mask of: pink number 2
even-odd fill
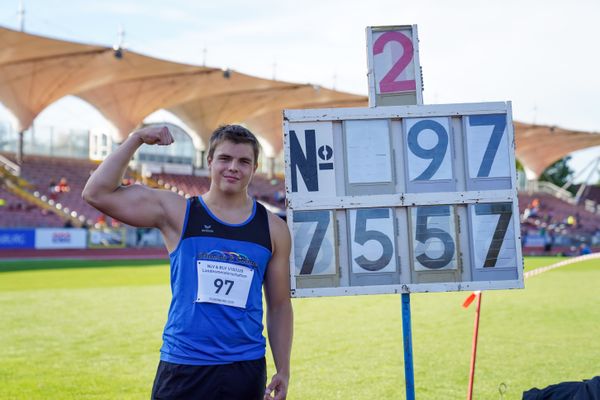
[[[381,93],[396,92],[403,91],[416,90],[416,84],[415,80],[405,80],[397,81],[395,80],[405,69],[413,59],[413,45],[411,40],[401,32],[394,31],[390,31],[381,35],[375,42],[373,48],[374,56],[382,53],[386,44],[391,41],[399,43],[403,49],[403,54],[381,80],[379,84]]]

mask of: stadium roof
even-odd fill
[[[529,179],[538,178],[546,168],[556,161],[575,151],[591,147],[600,145],[600,134],[587,132],[573,131],[554,126],[547,126],[527,124],[514,122],[516,145],[516,156],[525,168]]]
[[[224,123],[244,123],[272,147],[265,150],[267,156],[276,156],[282,150],[281,110],[285,108],[318,108],[367,106],[367,97],[310,85],[264,79],[229,70],[176,63],[145,56],[134,52],[43,37],[0,27],[0,100],[17,118],[20,132],[27,129],[39,113],[55,101],[67,95],[78,96],[97,108],[118,130],[122,139],[150,114],[159,109],[165,109],[176,115],[189,126],[205,144],[214,127]],[[538,177],[548,165],[573,151],[600,144],[600,135],[546,126],[529,125],[515,122],[517,157],[528,170],[530,178]]]
[[[229,70],[174,63],[119,49],[77,43],[43,37],[0,27],[0,100],[17,118],[19,132],[27,129],[39,113],[55,101],[67,95],[78,96],[97,108],[118,130],[122,139],[150,114],[159,109],[171,111],[189,125],[206,142],[210,133],[221,123],[250,123],[258,135],[270,143],[275,152],[281,150],[281,122],[275,132],[262,126],[271,126],[271,118],[262,115],[280,115],[283,107],[332,107],[342,105],[367,105],[367,97],[322,88],[308,84],[300,84],[264,79]]]

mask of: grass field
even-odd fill
[[[64,261],[0,262],[0,399],[148,399],[157,364],[162,330],[169,302],[168,269],[165,261],[100,262]],[[500,383],[508,385],[505,399],[520,399],[524,390],[569,380],[587,379],[600,373],[600,298],[597,287],[600,280],[600,262],[595,260],[562,267],[528,279],[525,290],[485,292],[483,296],[475,391],[475,399],[498,399]],[[289,399],[403,399],[405,394],[402,343],[400,295],[379,295],[350,297],[294,299],[295,319],[295,338],[292,363],[293,373]],[[416,393],[418,399],[460,399],[466,397],[474,313],[474,306],[466,310],[460,306],[468,293],[417,294],[411,295]],[[526,270],[556,262],[557,258],[527,258]],[[269,374],[274,373],[270,362]]]

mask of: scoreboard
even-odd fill
[[[291,276],[292,295],[296,297],[388,293],[430,292],[523,288],[523,269],[520,245],[514,150],[514,136],[510,102],[464,104],[391,106],[364,108],[284,110],[284,133],[286,172],[287,220],[292,235]]]

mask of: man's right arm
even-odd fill
[[[100,211],[129,225],[140,227],[158,227],[165,237],[167,247],[170,251],[178,240],[185,210],[185,199],[177,194],[169,191],[154,189],[141,185],[121,186],[122,179],[133,155],[142,144],[157,145],[170,145],[174,140],[167,127],[151,126],[134,132],[112,153],[103,161],[89,179],[82,193],[84,200]]]

